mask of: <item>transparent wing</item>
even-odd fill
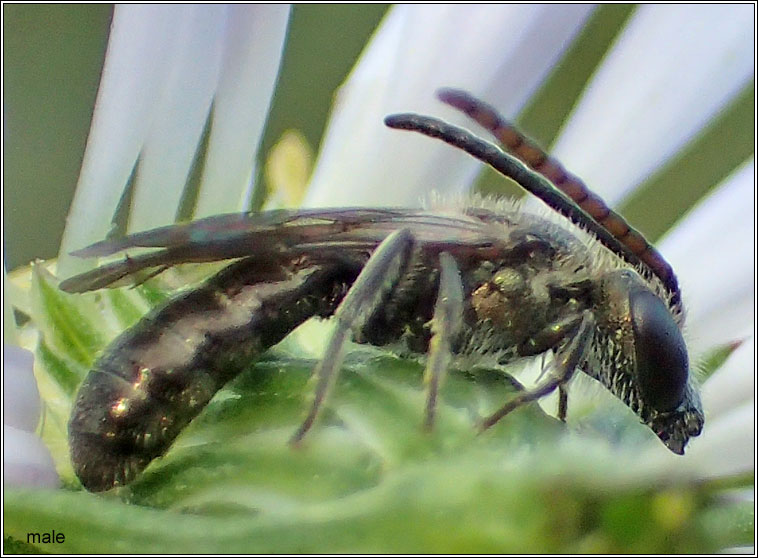
[[[288,258],[323,249],[341,249],[353,252],[370,252],[392,231],[402,227],[411,229],[417,242],[429,249],[443,249],[489,246],[494,242],[481,218],[471,215],[440,215],[416,209],[391,209],[346,208],[340,209],[280,210],[257,213],[224,214],[187,223],[163,227],[118,238],[105,240],[74,252],[77,257],[100,257],[112,255],[125,250],[148,248],[153,251],[129,255],[63,281],[60,286],[66,292],[83,292],[108,286],[145,271],[151,272],[148,277],[177,264],[208,262],[252,256],[271,259]]]

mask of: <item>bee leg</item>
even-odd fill
[[[480,431],[488,429],[512,411],[525,404],[545,396],[562,386],[570,380],[576,368],[581,361],[587,348],[590,343],[595,323],[593,316],[589,311],[585,311],[581,317],[578,327],[571,328],[574,332],[566,348],[557,354],[554,364],[555,373],[550,375],[544,382],[531,391],[526,391],[519,394],[490,416],[484,419],[480,426]],[[564,416],[560,417],[561,411],[559,407],[559,418],[565,419],[565,396],[564,394],[563,410]]]
[[[448,252],[442,252],[439,259],[440,277],[437,298],[431,323],[432,337],[430,341],[429,350],[424,378],[428,386],[427,400],[424,423],[424,428],[429,431],[434,427],[435,410],[439,387],[452,359],[452,344],[460,332],[462,324],[463,308],[463,288],[458,267],[453,257]]]
[[[558,413],[558,417],[561,422],[566,422],[567,410],[567,399],[568,395],[564,384],[558,385],[559,394]]]
[[[344,346],[352,328],[359,326],[362,320],[367,319],[383,298],[383,294],[396,282],[406,260],[410,257],[413,240],[412,233],[407,229],[400,229],[387,236],[378,246],[335,311],[334,318],[337,324],[329,340],[323,357],[314,371],[313,376],[318,380],[311,408],[306,418],[289,442],[293,445],[297,445],[311,428],[344,360]]]

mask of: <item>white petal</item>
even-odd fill
[[[618,202],[629,190],[641,182],[682,147],[732,98],[752,79],[754,46],[753,7],[749,5],[651,5],[640,6],[596,73],[553,148],[553,154],[611,205]]]
[[[719,550],[719,553],[723,555],[730,555],[734,554],[737,555],[741,554],[750,555],[755,555],[755,546],[738,546],[736,547],[729,547]]]
[[[754,306],[755,252],[754,209],[755,197],[754,160],[751,158],[687,215],[661,242],[661,250],[678,274],[688,312],[689,335],[694,345],[702,351],[716,344],[743,339],[754,332]]]
[[[730,412],[735,408],[753,400],[755,389],[755,338],[750,338],[740,345],[722,366],[708,380],[703,387],[701,393],[706,415],[710,421]]]
[[[186,11],[175,6],[119,5],[115,10],[106,58],[81,173],[61,247],[59,264],[62,274],[66,274],[68,252],[103,238],[110,228],[112,216],[154,120],[165,78],[169,73],[172,52],[176,47],[172,32],[176,19]]]
[[[381,120],[389,113],[414,111],[435,115],[453,122],[464,123],[465,117],[435,101],[434,91],[443,86],[464,88],[494,104],[507,114],[515,114],[542,81],[590,12],[591,6],[563,5],[540,6],[532,5],[477,6],[471,5],[402,5],[392,9],[376,33],[338,96],[305,202],[309,206],[350,205],[417,205],[422,195],[433,189],[442,192],[461,192],[466,190],[478,169],[477,163],[464,154],[432,140],[385,128]]]
[[[280,64],[289,15],[289,5],[250,5],[229,7],[222,74],[214,102],[213,123],[200,193],[197,202],[195,218],[248,208],[255,157],[262,135]]]
[[[220,74],[227,9],[223,6],[191,5],[176,11],[171,27],[163,31],[171,42],[167,45],[169,61],[167,71],[153,101],[156,105],[154,118],[144,144],[138,169],[129,222],[129,231],[139,231],[173,222],[211,105]]]
[[[17,342],[17,327],[13,309],[13,305],[18,303],[16,300],[11,299],[9,292],[12,288],[9,281],[5,263],[3,263],[2,271],[3,291],[3,297],[2,301],[3,309],[3,343],[13,343]]]
[[[706,425],[704,432],[699,440],[694,440],[686,458],[686,466],[694,470],[704,477],[720,477],[754,470],[755,446],[755,409],[753,401],[749,401],[720,416]]]
[[[755,444],[755,410],[753,401],[749,401],[712,420],[706,419],[704,430],[700,437],[691,440],[684,456],[674,455],[659,443],[651,444],[646,451],[640,453],[640,462],[661,472],[668,471],[679,479],[685,473],[701,478],[714,478],[753,471],[754,466]]]
[[[16,346],[3,344],[3,408],[4,424],[33,433],[39,424],[41,405],[39,393],[33,371],[34,358],[31,352]]]
[[[288,7],[201,5],[174,6],[117,5],[95,113],[80,178],[61,249],[63,276],[74,271],[74,265],[64,257],[68,252],[106,236],[114,211],[137,160],[141,156],[129,226],[132,231],[173,222],[214,95],[218,94],[212,141],[220,140],[220,147],[210,146],[204,183],[234,182],[221,195],[230,199],[222,203],[203,193],[200,198],[202,212],[212,211],[215,205],[237,208],[248,187],[252,164],[263,125],[262,112],[268,104],[280,58]],[[228,174],[219,173],[219,158],[224,154]],[[237,122],[229,124],[236,112]]]
[[[3,481],[4,487],[13,486],[52,488],[58,487],[60,483],[50,452],[38,437],[28,432],[4,425],[3,446]]]

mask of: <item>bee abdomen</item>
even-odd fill
[[[100,491],[131,482],[154,458],[163,454],[182,430],[205,406],[217,391],[266,349],[279,341],[298,325],[315,314],[325,316],[333,312],[350,281],[338,269],[326,266],[312,266],[295,272],[275,266],[266,273],[259,263],[244,260],[225,269],[200,288],[182,295],[154,311],[120,336],[97,361],[79,390],[69,424],[71,455],[76,474],[89,491]]]

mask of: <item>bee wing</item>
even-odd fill
[[[126,277],[135,277],[145,270],[154,270],[153,275],[177,264],[207,262],[244,257],[287,258],[327,248],[361,252],[371,251],[391,232],[400,228],[411,228],[418,243],[441,247],[491,244],[483,237],[481,220],[464,215],[437,215],[420,210],[398,209],[344,208],[339,209],[277,210],[258,213],[226,214],[137,233],[120,238],[104,240],[72,253],[79,257],[107,256],[132,248],[155,248],[151,252],[128,256],[62,281],[60,288],[68,292],[84,292],[115,284]]]
[[[171,225],[133,234],[118,238],[101,241],[71,253],[78,257],[100,257],[110,255],[133,247],[158,248],[168,248],[184,246],[192,246],[196,247],[226,245],[234,246],[253,237],[274,232],[286,225],[293,226],[306,224],[319,225],[332,225],[338,222],[348,225],[391,216],[390,211],[355,208],[333,210],[277,210],[258,213],[237,213],[218,215],[186,223]],[[288,233],[293,233],[296,229],[289,229]]]

